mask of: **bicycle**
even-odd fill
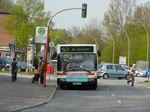
[[[17,75],[18,69],[17,67],[13,72],[12,74],[11,81],[14,82],[16,81],[16,75],[15,77],[16,73]]]
[[[13,73],[11,77],[11,81],[14,82],[16,81],[15,77],[15,73]]]

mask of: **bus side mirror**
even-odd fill
[[[51,57],[52,61],[54,58],[55,60],[57,56],[57,52],[55,50]]]
[[[102,56],[101,55],[101,51],[99,49],[97,52],[98,57]]]

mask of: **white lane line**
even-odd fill
[[[121,104],[122,103],[121,100],[118,100],[118,103]]]
[[[115,94],[111,93],[112,96],[115,96]]]

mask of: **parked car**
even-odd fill
[[[31,64],[27,64],[27,66],[30,71],[34,71],[35,69],[35,67]]]
[[[24,72],[26,71],[27,65],[25,62],[17,62],[19,67],[19,71]]]
[[[21,72],[25,72],[27,68],[28,70],[29,71],[34,71],[35,69],[35,67],[33,65],[29,64],[28,64],[25,62],[18,62],[19,69]]]
[[[135,75],[138,77],[145,77],[146,75],[146,71],[140,69],[136,69],[135,71]]]
[[[9,71],[12,61],[9,59],[0,57],[0,67],[1,71]]]
[[[105,64],[99,64],[97,67],[98,78],[103,77],[103,79],[114,78],[118,78],[119,79],[124,78],[128,79],[129,73],[128,75],[128,70],[124,69],[121,65],[117,64],[107,63],[103,63]]]
[[[130,72],[131,67],[124,65],[122,65],[123,68],[128,71],[128,75]]]

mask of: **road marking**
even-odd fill
[[[118,103],[121,104],[122,103],[121,100],[118,100]]]
[[[115,94],[111,93],[112,96],[115,96]]]

